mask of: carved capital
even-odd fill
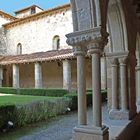
[[[91,54],[97,53],[101,54],[102,50],[100,47],[99,43],[93,43],[89,45],[88,48],[88,53]]]
[[[87,51],[87,48],[85,47],[80,46],[77,46],[73,47],[73,52],[75,56],[82,55],[86,55]]]
[[[128,57],[124,56],[126,57],[119,58],[119,61],[120,65],[126,65],[128,60]]]
[[[75,46],[85,46],[86,44],[86,47],[89,43],[94,42],[98,39],[100,38],[101,40],[101,35],[100,30],[101,28],[99,27],[97,27],[92,29],[81,31],[77,31],[73,33],[68,34],[66,35],[67,39],[67,41],[66,41],[68,45]]]
[[[111,58],[110,61],[112,65],[113,66],[111,67],[116,66],[120,63],[118,63],[118,58]]]

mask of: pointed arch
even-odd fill
[[[127,34],[126,27],[125,18],[121,4],[120,0],[111,0],[109,1],[108,14],[108,29],[110,36],[110,43],[112,48],[110,49],[112,53],[113,52],[121,52],[128,51],[128,47]]]

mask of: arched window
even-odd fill
[[[53,41],[53,49],[56,50],[60,49],[60,37],[58,36],[54,36]]]
[[[23,54],[22,53],[22,45],[23,44],[19,43],[17,45],[17,55]]]

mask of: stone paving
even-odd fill
[[[62,117],[58,117],[60,118],[53,121],[52,121],[46,126],[43,125],[34,130],[31,133],[25,134],[15,139],[18,140],[70,140],[72,136],[72,131],[73,127],[77,125],[77,112],[73,113],[71,113]],[[103,115],[103,123],[110,127],[113,125],[116,127],[117,126],[123,126],[128,121],[114,121],[109,119],[108,114],[107,105],[105,104],[104,103],[102,107]],[[90,107],[88,110],[88,124],[92,125],[92,110]],[[115,132],[116,134],[116,131]]]

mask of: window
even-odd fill
[[[53,49],[56,50],[60,49],[60,37],[59,36],[55,36],[53,39]]]
[[[31,10],[31,15],[34,14],[35,14],[36,10],[35,12],[35,7],[32,7]]]
[[[23,54],[22,53],[22,45],[23,44],[19,43],[17,45],[17,55]]]

